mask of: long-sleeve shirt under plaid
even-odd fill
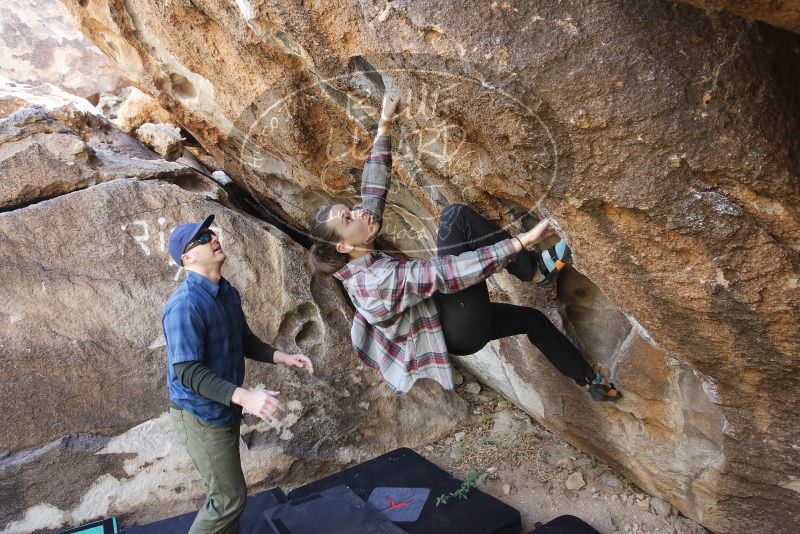
[[[454,388],[452,370],[437,308],[432,296],[437,292],[454,293],[484,280],[506,264],[516,252],[513,241],[509,239],[455,256],[437,256],[426,261],[418,260],[403,261],[376,250],[350,262],[333,275],[343,283],[356,309],[351,330],[352,343],[363,362],[378,371],[391,389],[399,395],[408,392],[418,378],[431,378],[449,390]],[[381,221],[391,178],[391,144],[389,136],[378,136],[366,161],[361,182],[362,202],[354,208],[369,210],[376,220]]]

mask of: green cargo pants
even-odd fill
[[[191,527],[189,534],[234,534],[238,532],[239,518],[244,510],[247,493],[247,488],[240,462],[239,445],[239,423],[229,426],[218,426],[207,423],[197,418],[187,411],[170,407],[170,416],[179,441],[186,449],[194,464],[205,480],[207,488],[207,498]]]

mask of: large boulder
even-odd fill
[[[0,122],[0,209],[8,209],[118,178],[133,177],[145,179],[158,178],[180,179],[193,177],[195,172],[181,165],[158,160],[158,155],[121,133],[103,117],[69,105],[48,111],[43,105],[21,108]]]
[[[203,484],[169,427],[165,378],[165,351],[160,319],[163,305],[184,274],[169,258],[165,245],[174,226],[215,213],[215,228],[229,256],[223,274],[240,290],[251,329],[267,341],[286,351],[302,351],[314,360],[316,373],[312,376],[286,368],[248,362],[246,385],[279,390],[288,407],[288,416],[275,424],[246,419],[240,444],[247,480],[253,489],[304,482],[401,445],[415,445],[443,435],[465,414],[466,402],[432,383],[423,383],[405,398],[392,395],[373,371],[361,366],[349,343],[349,309],[339,288],[330,280],[313,281],[304,269],[305,250],[275,228],[234,208],[227,194],[215,183],[195,174],[175,173],[174,164],[159,159],[139,160],[118,155],[130,164],[140,161],[140,173],[74,190],[59,187],[54,198],[36,200],[21,208],[12,198],[11,207],[0,213],[0,276],[4,280],[0,316],[0,403],[8,408],[0,426],[0,528],[7,532],[26,532],[78,524],[102,515],[116,514],[129,525],[192,510],[203,496]],[[0,146],[48,136],[65,136],[90,155],[79,136],[39,108],[22,110],[49,126],[29,130],[12,115],[18,135]],[[63,151],[42,167],[28,160],[28,181],[43,183],[76,167],[91,174],[91,158],[68,160]]]
[[[589,452],[616,464],[638,483],[712,529],[725,532],[794,531],[800,528],[798,428],[800,351],[798,336],[798,220],[800,36],[726,15],[711,16],[691,6],[658,1],[470,2],[465,3],[324,1],[312,3],[131,0],[124,3],[64,1],[80,28],[166,109],[241,186],[298,228],[323,203],[354,200],[358,185],[358,170],[376,120],[374,108],[386,88],[402,92],[405,104],[397,129],[396,178],[385,228],[420,257],[431,252],[436,215],[447,202],[467,202],[498,222],[513,223],[530,210],[551,217],[575,250],[576,266],[587,281],[577,281],[563,313],[565,328],[630,393],[620,404],[596,406],[550,368],[524,339],[498,342],[464,364],[484,367],[484,377],[551,428]],[[558,306],[511,280],[499,279],[498,298]]]

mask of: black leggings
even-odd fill
[[[445,339],[449,352],[456,355],[474,354],[491,340],[527,333],[529,339],[561,373],[583,385],[595,375],[591,366],[586,362],[578,349],[537,309],[507,304],[490,302],[486,282],[483,281],[462,291],[452,294],[436,293],[435,298],[439,311]],[[510,237],[509,233],[466,206],[454,203],[443,210],[437,236],[437,255],[455,255],[501,241]],[[516,259],[505,266],[509,272],[524,281],[531,281],[536,271],[536,253],[525,250],[516,255]]]

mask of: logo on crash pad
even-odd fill
[[[397,522],[412,522],[418,519],[430,493],[430,488],[380,487],[376,487],[368,498],[368,503],[390,521]]]

